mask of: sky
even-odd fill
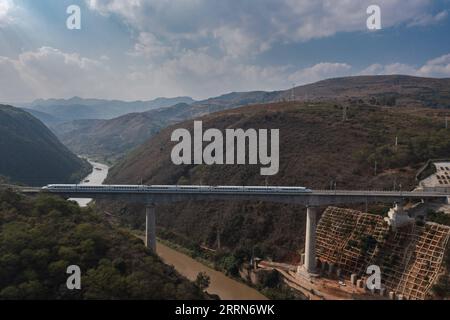
[[[78,97],[129,100],[148,100],[158,97],[190,96],[196,99],[203,99],[234,91],[267,90],[278,90],[340,76],[392,74],[403,74],[428,77],[450,77],[450,0],[175,0],[0,0],[0,102],[25,102],[37,99]],[[381,30],[368,30],[366,21],[369,17],[367,8],[374,4],[381,8]],[[81,14],[81,29],[68,30],[66,22],[70,15],[66,11],[70,5],[79,5]]]

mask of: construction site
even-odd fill
[[[316,250],[317,257],[316,261],[317,275],[309,277],[303,277],[297,270],[297,266],[263,261],[258,264],[259,269],[270,269],[279,271],[282,275],[286,284],[292,288],[301,292],[310,299],[364,299],[419,300],[432,298],[431,288],[445,271],[445,257],[448,252],[448,242],[450,235],[450,227],[433,223],[417,223],[413,221],[400,227],[394,227],[390,225],[387,218],[354,210],[334,207],[328,207],[324,212],[317,227]],[[369,290],[366,284],[368,278],[367,267],[375,265],[381,269],[381,288]]]
[[[366,271],[368,266],[375,265],[381,267],[382,282],[384,287],[380,291],[380,295],[384,296],[387,292],[391,298],[398,297],[406,299],[424,299],[429,296],[431,287],[443,271],[443,264],[450,233],[450,227],[427,222],[422,225],[412,222],[398,228],[393,228],[383,217],[364,213],[348,209],[329,207],[324,213],[318,226],[317,235],[317,251],[318,261],[322,270],[329,268],[336,268],[344,276],[350,277],[353,281],[352,285],[359,285],[356,279],[360,279],[359,286],[365,285]]]
[[[441,276],[445,276],[449,269],[450,248],[449,244],[450,226],[426,221],[426,210],[439,210],[444,215],[448,215],[450,204],[422,203],[404,205],[400,203],[391,208],[386,216],[371,214],[356,210],[331,206],[324,210],[314,232],[313,256],[306,245],[299,266],[265,261],[258,262],[258,270],[277,270],[283,277],[284,284],[300,292],[309,299],[365,299],[420,300],[436,298],[432,287],[437,284]],[[439,188],[446,187],[450,162],[429,163],[434,171],[420,182],[418,188]],[[371,274],[368,270],[372,265],[380,269],[381,286],[374,288],[368,285],[368,280]],[[312,269],[305,269],[308,257],[315,260]]]

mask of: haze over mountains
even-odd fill
[[[149,138],[170,124],[185,120],[199,114],[202,109],[198,108],[194,112],[189,104],[182,103],[168,108],[159,109],[141,113],[130,113],[111,120],[77,120],[57,125],[53,127],[59,138],[76,153],[89,155],[98,158],[113,160],[119,158],[135,147],[143,143]]]
[[[5,177],[12,182],[17,182],[35,186],[41,186],[49,183],[64,182],[69,183],[79,182],[90,170],[89,164],[68,150],[47,127],[38,120],[28,113],[20,109],[9,106],[0,105],[0,175]]]
[[[74,152],[114,160],[136,147],[168,125],[207,114],[251,104],[296,100],[312,102],[327,101],[349,104],[359,101],[372,105],[407,106],[423,106],[437,108],[450,108],[450,79],[421,78],[406,76],[362,76],[330,79],[284,91],[267,92],[263,91],[243,92],[234,92],[202,101],[194,102],[184,97],[191,103],[183,103],[143,112],[139,112],[128,114],[112,119],[105,119],[97,118],[86,120],[77,120],[61,124],[49,119],[45,120],[63,142]]]
[[[74,97],[70,99],[61,99],[37,100],[29,104],[22,105],[22,107],[37,117],[42,121],[49,125],[75,120],[86,119],[111,119],[129,113],[142,112],[174,105],[178,103],[194,103],[193,99],[189,97],[165,98],[159,98],[149,101],[135,101],[129,102],[116,100],[88,99],[83,99],[78,97]]]

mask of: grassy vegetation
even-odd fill
[[[0,194],[0,299],[200,299],[205,298],[200,288],[180,276],[173,268],[163,264],[161,260],[146,249],[141,241],[129,233],[111,225],[101,216],[90,208],[80,209],[77,204],[68,202],[58,198],[43,196],[33,200],[27,199],[9,191],[5,191]],[[66,268],[70,265],[77,265],[82,269],[81,290],[69,291],[66,286],[67,275]]]
[[[427,220],[431,222],[433,222],[444,225],[450,226],[450,215],[446,214],[443,212],[437,212],[433,210],[429,210],[427,213]]]
[[[277,270],[272,270],[261,274],[260,283],[258,287],[261,292],[270,299],[275,300],[291,300],[304,299],[305,297],[297,293],[283,282],[282,276]]]

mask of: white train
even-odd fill
[[[177,193],[199,193],[203,192],[208,193],[234,193],[238,192],[247,193],[309,193],[313,191],[304,187],[286,187],[264,186],[208,186],[170,185],[87,185],[65,184],[51,184],[42,188],[43,191],[53,193],[76,192],[85,193],[83,192],[108,193],[120,192],[133,193],[168,193],[172,192]]]

